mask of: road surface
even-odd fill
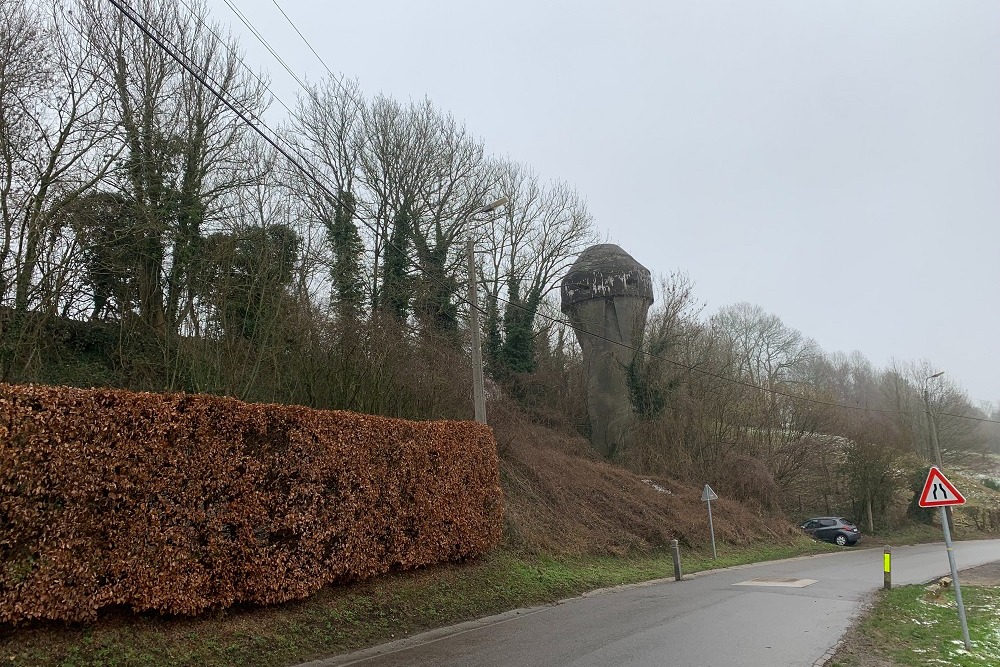
[[[579,667],[691,665],[701,667],[809,667],[822,662],[859,613],[865,598],[883,584],[882,549],[845,549],[838,553],[703,573],[684,580],[626,587],[608,592],[571,599],[557,605],[520,610],[427,633],[362,651],[308,663],[308,667],[359,666],[363,667],[464,666],[490,667],[527,666]],[[943,543],[893,548],[893,585],[920,583],[948,574],[949,566]],[[956,556],[960,569],[1000,560],[1000,540],[956,542]]]

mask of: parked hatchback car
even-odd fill
[[[858,542],[862,535],[854,523],[842,517],[815,517],[807,520],[799,527],[816,539],[831,542],[841,546],[852,545]]]

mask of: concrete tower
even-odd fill
[[[622,444],[634,416],[630,400],[627,371],[640,344],[648,310],[654,300],[650,272],[620,247],[612,244],[599,244],[586,249],[571,267],[561,284],[561,308],[576,328],[577,339],[582,347],[587,376],[588,410],[590,419],[592,444],[605,458],[613,455]]]

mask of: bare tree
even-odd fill
[[[251,183],[258,175],[247,173],[245,156],[251,130],[228,111],[223,103],[181,67],[157,43],[115,10],[95,0],[83,0],[88,37],[101,58],[102,83],[112,95],[117,143],[125,159],[117,186],[135,209],[138,305],[142,320],[156,332],[175,333],[194,296],[193,284],[204,226],[211,223],[227,193]],[[254,118],[267,106],[263,81],[245,70],[235,42],[208,20],[204,2],[195,2],[191,17],[177,4],[163,0],[143,0],[134,7],[148,28],[229,99],[232,104]]]
[[[691,372],[685,368],[694,339],[702,333],[696,322],[704,305],[694,299],[694,284],[686,273],[676,271],[659,279],[656,300],[647,320],[643,343],[643,354],[637,354],[629,370],[629,381],[633,405],[637,412],[645,418],[657,417],[667,406],[675,407],[680,388]]]
[[[745,431],[746,438],[762,440],[768,452],[772,450],[776,442],[783,443],[802,434],[789,432],[787,404],[778,393],[789,393],[784,389],[798,380],[797,374],[804,365],[819,352],[814,342],[803,337],[801,333],[788,327],[775,315],[767,313],[758,306],[742,303],[722,308],[710,321],[715,335],[721,337],[730,352],[727,365],[733,378],[758,387],[750,396],[759,407],[759,417],[750,421],[753,426]]]
[[[920,362],[896,363],[897,374],[906,380],[910,388],[907,405],[913,427],[912,432],[918,441],[914,443],[914,451],[925,452],[928,461],[934,461],[924,399],[925,390],[931,417],[937,430],[942,458],[958,459],[972,452],[985,451],[986,443],[976,422],[963,417],[977,417],[982,416],[972,404],[966,392],[946,374],[932,379],[939,369],[926,359]]]
[[[430,107],[407,107],[389,98],[378,97],[365,107],[362,149],[360,153],[361,177],[365,191],[358,201],[359,210],[367,222],[367,244],[371,251],[369,290],[373,310],[379,310],[387,300],[409,301],[409,297],[384,293],[402,289],[401,285],[408,282],[411,272],[408,268],[410,261],[408,243],[412,236],[412,214],[418,198],[419,184],[427,174],[430,157],[431,130]],[[389,260],[389,273],[385,270],[387,248],[403,255]],[[384,285],[386,275],[394,284]]]
[[[482,205],[492,183],[492,175],[485,157],[483,145],[452,117],[439,111],[428,101],[406,105],[385,97],[377,97],[366,106],[360,162],[363,192],[358,199],[358,207],[366,219],[371,233],[368,242],[372,257],[370,282],[373,306],[378,308],[382,300],[382,291],[404,288],[410,292],[400,302],[414,301],[418,317],[423,324],[445,330],[455,330],[457,310],[455,294],[460,287],[461,248],[458,241],[465,234],[471,213]]]
[[[364,243],[356,222],[358,211],[359,152],[363,143],[362,128],[365,101],[356,82],[326,78],[300,96],[291,120],[289,139],[296,153],[310,165],[310,174],[304,174],[296,169],[289,169],[289,183],[304,204],[303,211],[308,219],[324,229],[327,252],[319,255],[320,261],[325,263],[336,302],[339,317],[348,322],[359,318],[365,299],[365,281],[362,274],[364,263]]]
[[[97,83],[94,54],[88,43],[80,38],[78,16],[63,3],[52,0],[3,0],[0,4],[0,235],[0,302],[14,313],[1,319],[3,378],[21,377],[37,361],[46,325],[53,315],[76,313],[81,309],[83,277],[79,270],[80,247],[67,218],[82,196],[106,175],[116,155],[106,141],[110,127],[104,118],[108,100]]]
[[[434,117],[433,152],[427,177],[418,190],[418,203],[413,216],[413,240],[420,278],[417,283],[416,303],[417,315],[425,327],[432,326],[439,331],[455,333],[458,323],[458,307],[455,296],[463,282],[464,241],[472,213],[482,206],[495,177],[486,159],[482,141],[474,137],[449,114],[436,113]]]
[[[38,286],[45,281],[47,309],[55,312],[68,267],[67,254],[72,255],[73,242],[62,237],[62,213],[106,174],[115,155],[112,147],[107,146],[108,127],[103,118],[108,99],[97,86],[92,49],[76,35],[77,18],[60,3],[23,0],[0,1],[0,25],[4,26],[0,41],[0,212],[4,236],[0,256],[0,298],[12,299],[15,311],[22,312],[39,301]],[[40,262],[63,275],[40,275]]]
[[[533,171],[517,163],[502,160],[496,167],[498,178],[495,195],[509,199],[500,214],[477,227],[476,234],[481,260],[478,264],[479,279],[487,295],[485,322],[487,352],[496,370],[523,372],[533,369],[533,341],[536,331],[536,316],[546,295],[558,287],[560,279],[577,254],[597,241],[593,221],[582,198],[562,181],[543,185]]]

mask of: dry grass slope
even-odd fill
[[[555,554],[622,554],[650,551],[676,538],[689,547],[701,547],[709,542],[706,508],[700,498],[701,488],[671,480],[643,478],[600,459],[580,435],[557,431],[531,423],[512,410],[498,410],[491,419],[501,455],[501,479],[505,495],[505,531],[508,544],[531,552]],[[781,541],[794,538],[798,533],[786,520],[723,497],[712,503],[716,539],[734,544],[748,544],[762,540]]]

